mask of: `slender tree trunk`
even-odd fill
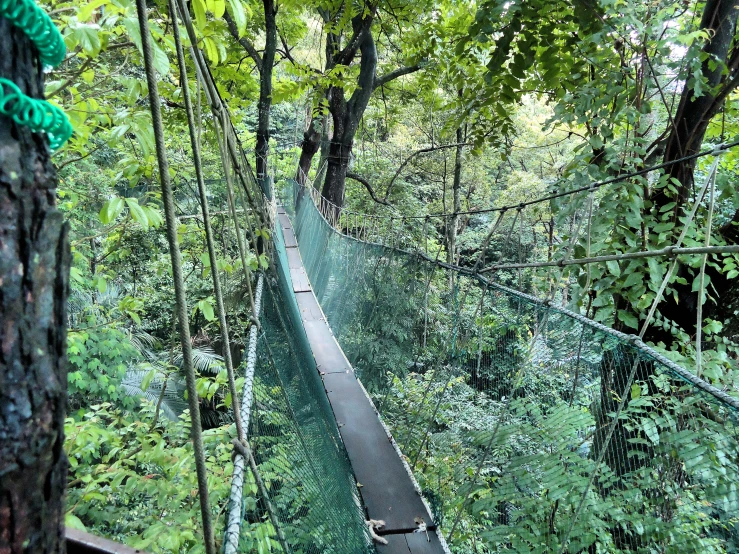
[[[270,135],[270,114],[272,98],[272,78],[277,42],[276,11],[274,0],[264,0],[265,30],[265,46],[262,58],[262,66],[260,76],[260,93],[258,105],[258,120],[256,136],[256,169],[257,177],[261,179],[267,177],[268,165],[268,155]]]
[[[66,306],[70,257],[66,225],[56,207],[56,175],[50,157],[47,138],[12,123],[10,119],[0,116],[0,320],[0,473],[0,551],[4,554],[65,552],[63,540],[64,496],[67,462],[63,447],[63,430],[66,402]],[[0,75],[16,83],[24,93],[37,98],[43,97],[43,80],[35,49],[22,32],[0,17]]]
[[[461,126],[456,131],[457,145],[455,151],[455,158],[453,180],[453,216],[452,214],[449,230],[449,239],[447,256],[449,264],[454,264],[456,260],[456,248],[459,218],[458,213],[461,209],[461,180],[464,132]]]

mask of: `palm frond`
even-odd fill
[[[161,411],[168,419],[176,421],[181,413],[189,406],[184,399],[184,393],[185,387],[184,382],[179,376],[169,376],[157,370],[157,367],[150,364],[130,365],[121,384],[122,391],[127,395],[132,397],[143,398],[155,405],[159,400],[166,380],[166,387],[161,406]],[[142,389],[142,384],[152,370],[157,371],[145,390]]]
[[[212,348],[207,347],[196,347],[192,348],[193,362],[195,369],[200,373],[204,373],[216,376],[222,367],[223,357],[215,353]],[[182,368],[183,364],[183,357],[181,351],[174,355],[173,363],[178,367]]]

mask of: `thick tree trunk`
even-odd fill
[[[63,430],[66,400],[66,307],[70,258],[66,224],[56,208],[56,175],[51,160],[46,135],[33,135],[27,128],[14,125],[10,119],[0,116],[0,311],[0,474],[0,552],[6,554],[63,552],[64,494],[67,464],[63,448]],[[0,17],[0,75],[13,81],[29,96],[43,97],[42,74],[33,45],[22,33]]]
[[[703,94],[696,97],[694,88],[687,85],[683,89],[671,132],[666,145],[664,161],[667,162],[696,153],[700,150],[710,120],[719,113],[729,90],[723,95],[720,89],[735,88],[736,84],[731,85],[739,68],[739,51],[729,52],[734,37],[739,11],[739,0],[707,0],[701,22],[701,28],[710,32],[711,38],[703,49],[705,60],[701,67],[703,76],[707,79],[707,83],[702,84]],[[672,165],[669,170],[669,176],[678,180],[680,184],[678,205],[687,202],[693,185],[693,177],[696,159]],[[658,203],[663,205],[673,200],[665,200]],[[728,67],[728,77],[725,72]]]
[[[270,114],[272,98],[272,78],[277,42],[276,11],[274,0],[264,0],[265,32],[265,44],[260,75],[260,93],[258,105],[258,120],[256,136],[256,172],[259,179],[267,178],[268,164],[268,155],[270,135]]]
[[[708,31],[711,37],[702,50],[706,57],[702,64],[702,71],[709,84],[703,86],[703,95],[694,98],[696,90],[687,84],[681,94],[681,99],[667,143],[664,161],[669,162],[697,152],[701,149],[704,137],[711,119],[719,113],[729,95],[739,83],[739,48],[731,48],[735,33],[739,14],[739,0],[707,0],[701,22],[701,28]],[[687,285],[673,284],[677,294],[677,302],[673,295],[666,296],[660,306],[660,313],[690,334],[695,332],[697,313],[697,293],[692,291],[692,278]],[[674,212],[676,217],[688,207],[694,180],[695,159],[671,165],[668,175],[679,181],[680,185],[677,198],[668,196],[662,189],[653,195],[654,210],[658,210],[669,203],[676,201]],[[713,288],[720,299],[730,291],[732,283],[709,265],[706,270]],[[725,310],[729,303],[706,304],[704,316],[721,320],[733,314]],[[672,342],[673,337],[670,332],[653,326],[646,333],[644,339],[651,342]],[[720,230],[728,242],[734,242],[736,228],[730,224]],[[677,270],[680,277],[689,277],[688,269],[682,266]]]
[[[333,122],[333,133],[328,156],[326,175],[321,195],[339,208],[343,207],[346,177],[351,156],[353,143],[360,121],[367,106],[374,88],[377,63],[377,52],[373,36],[369,28],[364,34],[360,44],[361,59],[358,86],[348,101],[346,101],[343,88],[337,87],[331,87],[328,94],[330,110]],[[363,21],[359,20],[354,25],[361,25]]]
[[[329,150],[326,175],[322,192],[322,196],[331,203],[339,207],[343,207],[344,201],[346,174],[348,170],[350,156],[352,147],[351,143],[347,146],[341,143],[331,143]]]
[[[321,117],[313,116],[308,127],[304,133],[303,139],[301,147],[301,152],[298,169],[296,176],[296,181],[303,186],[307,183],[307,178],[312,164],[312,160],[318,151],[321,144]]]

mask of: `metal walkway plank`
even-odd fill
[[[287,253],[289,270],[303,325],[337,423],[369,518],[385,521],[385,526],[377,533],[385,536],[389,542],[388,546],[378,545],[378,552],[385,554],[443,554],[434,531],[429,531],[429,541],[425,533],[412,535],[417,526],[416,518],[423,518],[432,529],[432,519],[376,413],[325,319],[308,280],[298,248],[287,246]],[[278,215],[285,237],[294,237],[292,226],[287,215],[278,211]]]
[[[412,531],[417,528],[415,518],[420,517],[431,523],[431,518],[377,416],[354,374],[350,373],[328,373],[323,375],[324,385],[357,480],[361,484],[360,491],[370,518],[385,521],[385,526],[380,532],[387,533]]]
[[[314,321],[320,321],[325,319],[324,315],[317,302],[314,295],[311,290],[310,292],[304,292],[295,294],[303,322]]]
[[[386,535],[382,537],[389,541],[387,545],[376,544],[376,549],[378,554],[443,554],[444,550],[435,531],[431,530],[427,533],[408,533],[393,535]]]
[[[305,292],[312,291],[311,286],[306,273],[302,266],[298,268],[289,268],[294,293]]]
[[[297,248],[298,245],[292,228],[283,228],[283,234],[286,248],[293,248],[293,247]]]

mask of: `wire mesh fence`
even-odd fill
[[[687,374],[640,343],[569,312],[472,275],[450,271],[422,257],[339,234],[331,225],[331,210],[317,210],[311,196],[294,185],[284,204],[298,203],[292,215],[303,261],[318,299],[337,338],[403,450],[453,552],[738,552],[739,542],[739,432],[732,398],[714,396],[684,379]]]
[[[276,229],[275,243],[277,280],[269,279],[265,287],[253,391],[253,406],[249,420],[249,440],[259,473],[269,493],[269,499],[290,552],[337,554],[370,552],[371,546],[356,483],[302,328],[295,325],[300,316],[289,283],[285,250],[280,230]],[[280,551],[277,533],[269,519],[266,499],[260,497],[253,474],[249,472],[245,486],[243,507],[244,515],[238,551]]]

